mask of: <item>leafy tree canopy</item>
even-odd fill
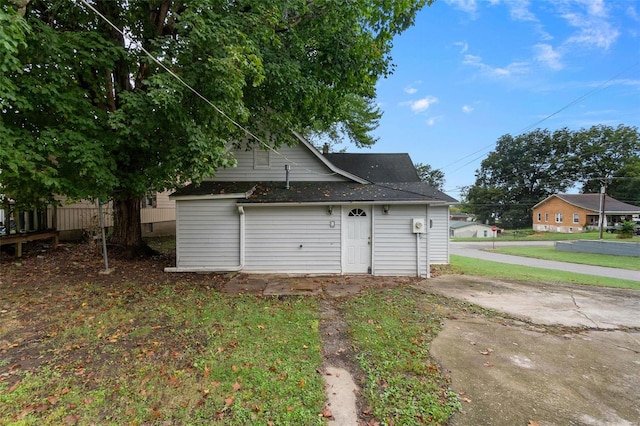
[[[421,180],[428,183],[436,189],[443,190],[445,182],[445,175],[443,171],[439,169],[433,169],[429,164],[415,163],[415,167]]]
[[[376,141],[369,135],[381,115],[373,103],[376,81],[393,71],[390,53],[393,37],[412,25],[416,12],[432,0],[359,0],[340,2],[329,0],[189,0],[92,0],[72,2],[65,0],[14,0],[0,8],[0,46],[7,47],[0,57],[1,74],[0,179],[4,193],[22,203],[50,200],[54,193],[76,198],[113,199],[116,212],[114,242],[129,246],[141,245],[139,198],[148,191],[174,188],[184,182],[199,180],[234,162],[228,151],[228,141],[247,137],[237,123],[267,142],[277,145],[290,142],[290,131],[341,133],[356,144],[368,145]],[[153,61],[145,52],[165,63],[170,72]],[[175,75],[198,92],[186,87]],[[113,27],[98,15],[108,18]]]
[[[599,192],[601,179],[623,174],[634,175],[640,155],[640,136],[636,128],[621,125],[616,128],[605,126],[597,126],[577,131],[562,129],[553,132],[539,129],[518,136],[504,135],[498,141],[495,148],[481,164],[481,168],[477,171],[475,184],[467,189],[464,195],[466,209],[483,221],[500,222],[504,226],[518,228],[532,226],[531,208],[546,197],[582,185],[582,192]],[[633,185],[634,179],[620,180],[614,185],[621,191],[629,190],[626,185]]]

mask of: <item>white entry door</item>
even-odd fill
[[[347,212],[346,223],[346,227],[347,235],[346,239],[345,268],[345,273],[370,273],[371,269],[371,224],[370,209],[363,208],[352,208]]]

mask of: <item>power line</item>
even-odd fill
[[[232,118],[207,98],[186,82],[147,50],[144,47],[141,43],[136,43],[137,47],[149,57],[153,61],[173,77],[181,84],[210,106],[224,118],[230,122],[239,129],[245,132],[246,135],[254,139],[267,149],[280,156],[292,164],[300,167],[301,165],[290,159],[285,155],[279,152]],[[126,33],[118,27],[92,5],[85,0],[79,0],[86,6],[103,20],[116,31],[126,39],[127,37]],[[321,173],[303,167],[304,170],[317,175],[328,176],[334,175],[337,173]]]
[[[558,114],[574,105],[592,95],[608,87],[608,84],[620,76],[624,74],[638,65],[640,61],[636,61],[635,63],[621,71],[584,94],[565,105],[559,109],[534,123],[525,127],[517,133],[521,134],[535,127]],[[453,165],[463,160],[476,155],[476,154],[483,153],[497,144],[494,142],[447,165],[442,168],[444,169]],[[451,172],[453,173],[474,162],[481,158],[484,154],[474,158]]]

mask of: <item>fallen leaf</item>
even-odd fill
[[[304,377],[302,380],[301,378],[298,384],[299,387],[301,388],[305,387],[305,382]]]
[[[538,422],[533,420],[530,420],[528,424],[528,426],[540,426]]]
[[[230,396],[224,400],[225,403],[225,407],[230,407],[234,402],[235,398],[232,394],[232,396]]]
[[[493,367],[494,365],[494,364],[490,362],[487,362],[482,365],[485,367]]]
[[[329,407],[325,405],[322,412],[322,417],[327,418],[332,418],[333,416],[331,411]]]
[[[233,384],[232,389],[233,387],[233,391],[239,391],[242,387],[237,381]]]
[[[462,400],[461,401],[468,403],[471,403],[472,402],[471,399],[464,397],[460,399]]]
[[[66,425],[74,425],[78,423],[80,419],[80,416],[76,414],[73,414],[66,417],[65,416],[64,423]]]
[[[481,354],[485,355],[489,355],[494,351],[490,348],[488,348],[484,351],[480,351]]]

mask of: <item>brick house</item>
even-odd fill
[[[533,214],[533,230],[566,233],[577,233],[598,228],[600,212],[600,194],[553,194],[537,204],[532,208]],[[605,213],[607,224],[611,225],[632,219],[640,214],[640,207],[625,203],[606,195],[605,204]]]

